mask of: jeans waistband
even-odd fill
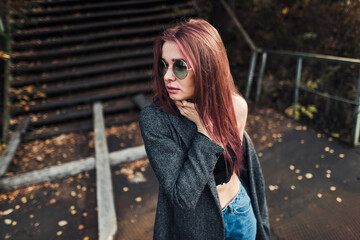
[[[233,203],[239,194],[240,194],[243,187],[241,182],[239,178],[239,180],[240,186],[238,191],[237,193],[233,198],[222,210],[223,213],[225,213],[227,209],[228,207],[229,209],[229,205]]]

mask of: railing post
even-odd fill
[[[297,102],[298,104],[299,90],[300,82],[301,78],[302,62],[303,59],[300,57],[299,56],[297,63],[296,81],[294,96],[293,114],[293,118],[295,119],[296,118]]]
[[[267,53],[265,52],[262,53],[262,58],[260,72],[257,85],[256,98],[256,102],[258,102],[260,97],[262,85],[263,78],[266,65],[267,55]]]
[[[257,52],[253,50],[252,53],[250,66],[249,70],[248,79],[247,83],[246,90],[245,98],[248,99],[250,95],[251,88],[254,72],[255,67],[256,63],[257,56]]]
[[[0,142],[5,142],[8,136],[9,128],[10,113],[9,106],[10,73],[10,56],[8,55],[10,48],[9,39],[7,34],[8,24],[5,18],[5,23],[1,20],[4,20],[0,18],[0,75],[0,123],[1,127],[0,132]]]
[[[353,141],[353,145],[356,146],[360,145],[359,139],[360,131],[360,70],[359,68],[358,79],[357,89],[356,100],[356,105],[354,113],[354,128],[353,137],[354,137]]]

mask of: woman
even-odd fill
[[[187,22],[182,22],[173,27],[166,29],[154,43],[154,103],[141,111],[140,126],[149,160],[159,182],[159,193],[153,239],[269,239],[269,227],[262,173],[255,153],[244,132],[247,115],[247,103],[237,92],[231,75],[228,61],[223,43],[216,29],[207,22],[200,19],[193,19]],[[251,162],[242,160],[251,157]]]

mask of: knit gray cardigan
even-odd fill
[[[159,182],[158,200],[154,230],[154,239],[169,240],[177,239],[186,240],[221,240],[225,238],[224,222],[215,183],[213,172],[218,157],[223,153],[224,149],[204,135],[198,132],[195,124],[186,118],[173,115],[157,108],[154,103],[142,110],[139,122],[147,154],[151,165]],[[265,186],[261,168],[256,153],[249,137],[246,133],[243,141],[244,153],[243,167],[241,173],[241,180],[250,197],[257,221],[257,239],[270,239],[270,232],[268,214],[265,196]]]

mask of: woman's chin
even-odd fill
[[[184,101],[184,100],[188,101],[192,101],[191,99],[193,98],[190,96],[185,96],[175,95],[169,94],[170,99],[174,101]]]
[[[170,99],[174,101],[181,101],[186,100],[186,98],[179,96],[171,96],[170,94]]]

